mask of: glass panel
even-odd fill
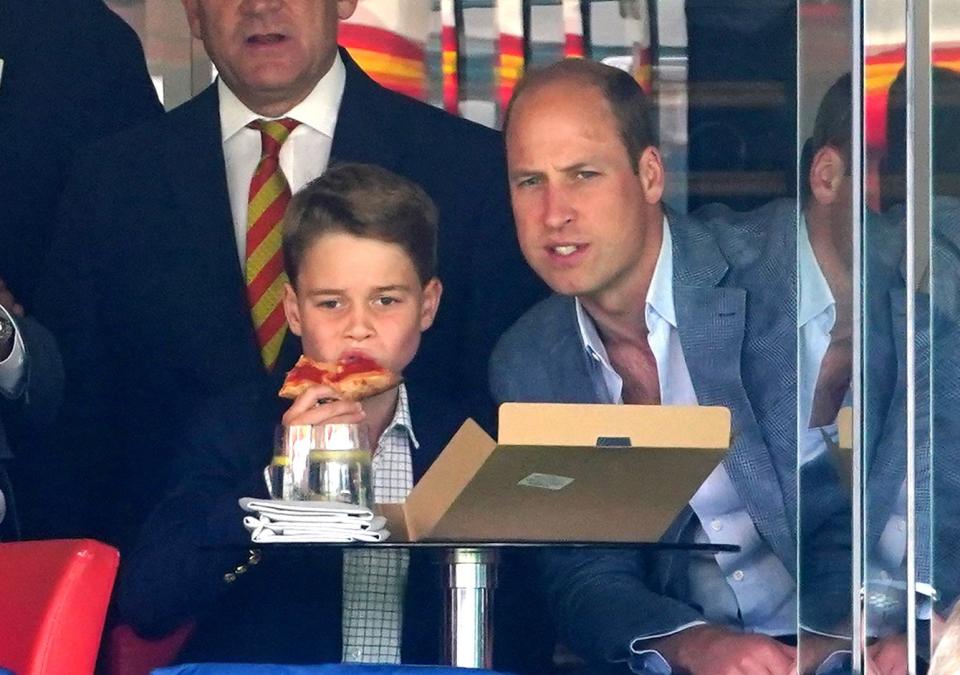
[[[152,0],[107,0],[107,5],[120,16],[137,32],[143,46],[150,74],[164,107],[168,110],[184,102],[203,89],[212,79],[210,62],[206,57],[201,46],[192,39],[181,3]]]
[[[855,476],[852,467],[852,433],[854,321],[854,234],[857,221],[853,207],[854,96],[858,95],[851,72],[854,19],[849,3],[801,2],[799,7],[798,66],[798,131],[801,142],[797,172],[801,214],[797,229],[798,299],[797,303],[799,520],[800,654],[801,672],[813,673],[827,662],[848,661],[852,650],[852,502],[850,495]]]
[[[960,247],[960,144],[960,22],[955,3],[949,0],[934,0],[930,5],[932,64],[931,83],[932,237],[929,282],[931,296],[930,347],[932,494],[932,533],[933,585],[937,593],[931,623],[931,651],[936,650],[931,672],[946,673],[960,671],[960,651],[957,647],[958,616],[953,617],[949,629],[945,623],[960,593],[960,440],[958,385],[960,369]]]

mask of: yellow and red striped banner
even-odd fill
[[[584,21],[583,6],[580,0],[563,0],[562,4],[564,35],[564,48],[563,53],[565,58],[584,58],[586,54],[586,46],[584,40]]]
[[[461,34],[461,27],[457,19],[456,0],[441,0],[440,4],[441,22],[441,48],[442,86],[444,109],[453,114],[459,114],[460,75],[459,70],[459,50]]]
[[[355,14],[340,24],[338,42],[347,49],[359,66],[377,82],[390,89],[421,100],[426,98],[427,88],[425,56],[424,46],[429,29],[430,7],[428,0],[366,0],[359,3]]]
[[[505,111],[511,98],[514,88],[524,73],[526,50],[524,11],[523,0],[497,0],[496,9],[497,26],[499,35],[497,46],[497,92],[501,111]]]

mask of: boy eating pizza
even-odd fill
[[[350,422],[366,424],[373,447],[374,493],[379,503],[401,502],[466,417],[462,406],[443,395],[397,377],[415,357],[422,335],[436,317],[442,291],[437,271],[437,209],[417,185],[382,168],[359,164],[343,164],[329,169],[292,198],[284,219],[283,252],[289,282],[284,289],[284,309],[291,332],[301,338],[303,355],[343,374],[359,370],[387,373],[385,380],[360,401],[346,399],[329,379],[298,383],[299,393],[291,405],[274,392],[244,391],[211,402],[187,434],[179,485],[149,519],[137,550],[125,561],[117,594],[121,617],[146,637],[163,635],[192,618],[197,624],[178,659],[182,661],[315,663],[341,661],[438,663],[440,585],[436,566],[403,549],[374,550],[275,546],[249,552],[236,546],[250,546],[237,499],[244,496],[266,497],[261,471],[270,460],[274,425]]]

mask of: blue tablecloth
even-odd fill
[[[458,668],[447,666],[377,665],[342,664],[329,664],[313,666],[293,666],[258,664],[187,664],[154,670],[151,675],[483,675],[505,675],[482,669]]]

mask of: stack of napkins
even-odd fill
[[[291,542],[309,543],[316,542],[378,542],[386,540],[390,534],[385,528],[387,520],[364,507],[336,502],[288,501],[247,498],[238,500],[242,509],[253,515],[244,516],[244,525],[251,534],[252,541],[256,543]]]

